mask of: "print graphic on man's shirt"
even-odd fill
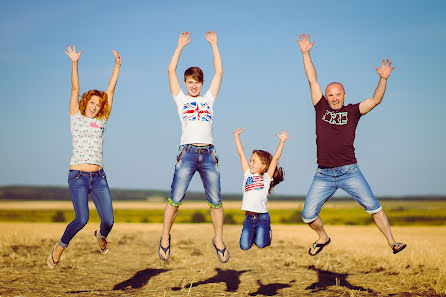
[[[261,176],[251,176],[247,178],[245,185],[245,191],[257,190],[261,190],[264,188],[264,184],[263,179]]]
[[[186,121],[205,121],[209,122],[212,120],[212,116],[210,111],[210,107],[208,103],[207,102],[203,103],[191,102],[189,102],[184,104],[183,109],[183,120]]]
[[[343,125],[347,124],[348,120],[348,112],[332,112],[328,110],[327,109],[322,119],[323,120],[331,124],[338,125]]]

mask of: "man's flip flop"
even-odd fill
[[[60,260],[56,262],[53,257],[53,255],[54,251],[57,246],[57,242],[56,245],[55,245],[47,259],[47,265],[48,265],[50,269],[54,269],[59,262]]]
[[[97,230],[94,231],[94,236],[96,237],[99,247],[100,250],[102,254],[106,255],[109,249],[109,243],[104,239],[106,238],[101,238],[106,241],[106,245],[105,248],[102,248],[100,242],[99,231]]]
[[[392,247],[393,253],[394,254],[396,254],[400,252],[404,249],[405,249],[407,245],[403,243],[397,243]]]
[[[311,251],[311,247],[308,251],[309,255],[311,256],[315,256],[321,252],[325,246],[327,246],[331,241],[330,237],[329,239],[328,237],[328,241],[322,244],[321,243],[317,243],[317,241],[314,242],[312,246],[313,249],[318,248],[319,248],[314,255],[313,253],[312,255]]]
[[[168,261],[170,257],[170,253],[171,237],[169,233],[169,242],[167,247],[165,248],[163,247],[161,243],[162,241],[162,235],[160,239],[159,250],[158,249],[160,259],[164,261]],[[160,248],[161,249],[163,250],[165,255],[167,255],[167,251],[169,251],[169,253],[167,257],[163,257],[160,252]]]
[[[229,261],[230,257],[229,252],[226,247],[225,245],[223,249],[221,249],[217,248],[217,247],[214,240],[216,238],[212,239],[212,243],[215,249],[216,249],[217,255],[218,258],[221,263],[227,263]],[[226,250],[227,252],[227,258],[224,262],[219,253],[221,253],[222,257],[224,256],[225,252]]]

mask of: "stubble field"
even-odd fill
[[[0,223],[0,296],[221,296],[442,296],[446,296],[446,227],[396,227],[392,229],[396,239],[406,242],[408,246],[401,254],[393,255],[376,226],[326,226],[333,242],[317,257],[311,257],[306,253],[315,237],[312,230],[302,225],[273,225],[273,244],[265,249],[253,248],[246,252],[237,247],[242,225],[225,225],[224,237],[231,256],[229,263],[221,264],[218,260],[211,242],[213,231],[211,224],[175,224],[172,231],[172,257],[167,263],[159,260],[157,252],[162,224],[116,223],[109,237],[112,247],[106,256],[99,252],[93,233],[99,224],[90,222],[72,241],[55,270],[50,270],[46,265],[46,259],[54,244],[63,233],[67,223]]]

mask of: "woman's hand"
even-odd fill
[[[67,56],[73,61],[71,62],[77,62],[79,60],[82,50],[81,50],[78,52],[77,53],[74,45],[73,43],[73,48],[72,48],[69,46],[67,46],[67,51],[64,52],[68,55]]]

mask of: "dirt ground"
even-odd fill
[[[213,231],[211,224],[175,224],[172,231],[172,257],[166,264],[158,258],[158,246],[162,224],[116,224],[109,237],[111,248],[106,256],[99,252],[93,232],[98,226],[91,222],[73,239],[55,270],[50,270],[46,265],[47,256],[64,231],[66,224],[0,223],[0,296],[71,296],[75,297],[92,296],[323,296],[446,296],[446,231],[444,227],[396,227],[392,229],[396,239],[408,243],[408,248],[399,254],[393,255],[384,238],[375,226],[326,226],[333,242],[314,258],[306,253],[316,235],[306,226],[273,225],[273,244],[265,249],[254,247],[247,251],[240,250],[238,243],[241,227],[237,225],[225,226],[225,241],[231,256],[229,263],[223,264],[219,262],[211,242]]]

